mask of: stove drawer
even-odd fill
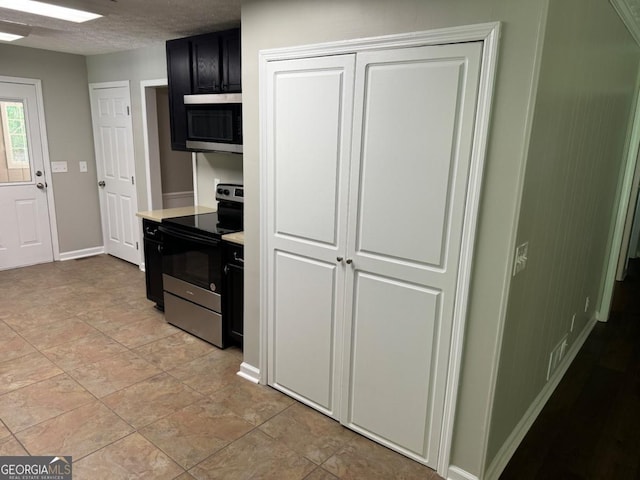
[[[221,348],[225,347],[223,339],[222,316],[218,313],[190,302],[165,291],[164,295],[165,313],[165,317],[168,322],[212,344]]]
[[[210,291],[176,278],[166,274],[163,274],[163,286],[165,291],[173,294],[212,310],[220,312],[221,310],[221,294]]]

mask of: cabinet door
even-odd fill
[[[190,45],[187,38],[168,41],[166,44],[169,98],[171,142],[171,148],[174,150],[186,151],[187,121],[183,98],[185,94],[191,94],[191,76]]]
[[[191,38],[192,62],[192,94],[220,93],[221,89],[220,66],[220,50],[219,35],[216,33],[196,36]]]
[[[351,122],[354,55],[345,55],[325,58],[270,62],[267,73],[267,117],[271,119],[266,130],[267,150],[266,172],[269,188],[267,230],[269,286],[268,333],[269,337],[268,384],[333,417],[338,417],[342,343],[344,279],[345,265],[336,259],[343,255],[346,239],[346,216]]]
[[[221,89],[223,92],[238,93],[242,91],[241,80],[241,43],[240,30],[237,29],[222,33],[220,38],[222,57],[222,84]]]
[[[348,251],[351,261],[347,282],[354,289],[347,296],[346,309],[348,332],[342,420],[347,426],[436,468],[439,445],[461,242],[472,148],[482,43],[448,45],[398,49],[358,54],[356,69]]]

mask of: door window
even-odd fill
[[[29,158],[25,117],[24,105],[23,101],[2,100],[0,106],[0,183],[19,183],[31,181],[31,171]]]

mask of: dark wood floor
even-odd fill
[[[561,479],[566,480],[591,479],[640,480],[640,262],[636,259],[630,266],[630,273],[625,281],[616,285],[612,314],[608,323],[598,323],[561,382],[502,474],[501,479]]]

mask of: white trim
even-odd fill
[[[256,384],[260,383],[261,376],[260,373],[260,369],[257,368],[245,362],[240,365],[240,370],[237,375],[251,382]]]
[[[478,480],[478,477],[456,466],[450,466],[448,472],[447,480]]]
[[[65,261],[94,256],[106,253],[103,245],[99,247],[95,247],[78,250],[65,252],[61,253],[59,260],[61,261]]]
[[[163,208],[163,205],[156,204],[161,198],[162,192],[160,180],[160,168],[157,111],[157,106],[156,102],[147,102],[147,88],[151,89],[155,99],[156,87],[163,87],[168,85],[167,77],[162,79],[146,80],[140,81],[141,99],[141,107],[143,138],[145,161],[146,189],[147,199],[147,210],[151,210]],[[154,166],[154,178],[151,177],[151,162]]]
[[[438,463],[438,473],[445,475],[449,469],[454,430],[454,425],[461,369],[465,326],[467,315],[473,256],[477,227],[481,188],[489,134],[490,117],[496,70],[500,32],[500,24],[496,23],[485,35],[478,95],[476,126],[474,133],[468,185],[468,192],[463,225],[463,233],[456,290],[445,398]]]
[[[610,2],[636,42],[640,45],[640,24],[637,22],[640,20],[638,16],[634,14],[628,0],[610,0]]]
[[[497,379],[505,324],[506,320],[510,286],[513,278],[512,271],[512,261],[514,257],[517,243],[517,237],[528,156],[531,139],[541,66],[542,55],[546,30],[546,21],[548,14],[549,0],[543,0],[538,26],[537,38],[533,63],[533,76],[531,86],[528,93],[527,114],[524,127],[524,143],[520,152],[521,164],[517,179],[517,199],[513,209],[513,218],[509,242],[510,247],[507,256],[507,261],[503,275],[504,280],[498,319],[497,334],[494,342],[490,377],[489,397],[484,414],[484,423],[483,428],[484,436],[481,446],[482,454],[480,459],[481,463],[479,472],[481,477],[486,470],[490,430],[497,383]]]
[[[363,51],[475,41],[485,42],[482,60],[478,100],[477,122],[475,127],[472,154],[472,165],[469,180],[469,193],[465,211],[462,246],[458,279],[456,287],[456,298],[447,381],[444,403],[444,414],[438,460],[438,473],[443,476],[447,475],[449,466],[464,336],[475,234],[477,223],[483,168],[486,152],[498,50],[500,22],[439,29],[430,31],[342,41],[314,45],[259,51],[260,117],[260,247],[261,260],[260,279],[260,371],[265,373],[268,364],[267,313],[269,309],[267,286],[268,282],[267,217],[268,193],[265,156],[267,148],[265,135],[267,123],[266,112],[266,74],[268,62],[279,60],[341,54],[358,53]],[[261,382],[265,384],[267,375],[261,375]]]
[[[194,204],[198,205],[200,204],[198,196],[198,182],[197,159],[197,153],[192,151],[192,167],[193,185]]]
[[[129,87],[130,84],[129,80],[123,80],[119,81],[103,82],[90,83],[89,85],[90,89],[106,89],[110,88]]]
[[[143,272],[146,272],[146,266],[145,262],[141,262],[139,266],[139,270]]]
[[[37,105],[37,110],[39,125],[41,149],[45,178],[50,181],[46,190],[50,232],[51,236],[53,259],[55,261],[60,260],[60,253],[55,205],[53,179],[50,162],[48,142],[41,80],[28,78],[16,77],[0,76],[0,82],[26,84],[35,86]]]
[[[518,447],[546,404],[587,339],[597,322],[596,316],[594,315],[576,339],[555,372],[530,406],[525,414],[504,443],[487,470],[484,479],[489,480],[498,479]]]
[[[163,204],[163,209],[173,208],[186,206],[195,205],[194,198],[194,191],[183,191],[179,192],[168,192],[162,194]]]

